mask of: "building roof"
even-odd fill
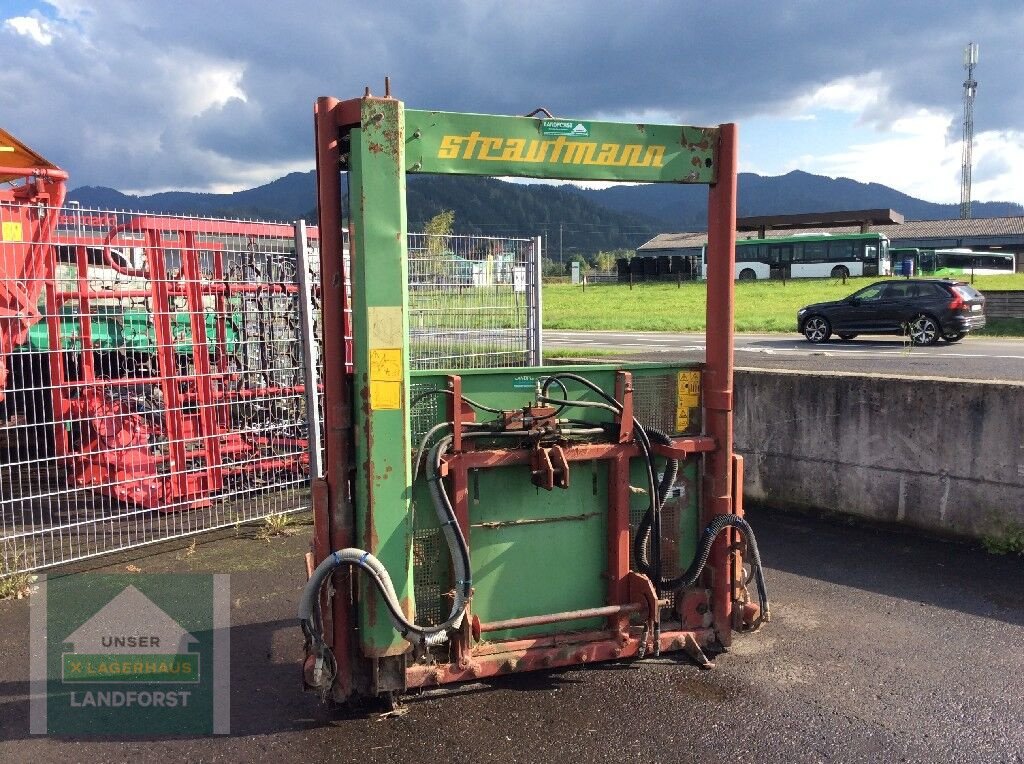
[[[939,239],[985,237],[1020,237],[1024,246],[1024,216],[917,221],[869,226],[868,230],[886,235],[890,240],[921,239]],[[707,232],[661,233],[640,246],[638,250],[647,251],[701,247],[707,243]],[[815,226],[813,230],[837,234],[862,232],[860,225],[842,225],[838,226]],[[807,227],[767,230],[767,238],[783,237],[808,232]],[[757,238],[756,234],[744,232],[737,235],[739,239]]]
[[[737,219],[737,231],[755,231],[776,229],[815,228],[825,226],[902,224],[905,219],[902,214],[890,209],[856,210],[745,217]]]

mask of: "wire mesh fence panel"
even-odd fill
[[[320,393],[323,365],[320,303],[318,235],[314,227],[0,203],[0,422],[0,573],[35,569],[307,508],[309,497],[310,440],[324,415]],[[466,368],[526,364],[539,354],[539,286],[535,275],[539,254],[535,240],[424,236],[410,235],[410,282],[411,363],[418,368]],[[313,375],[307,374],[308,359],[317,359]]]
[[[28,273],[24,290],[35,298],[38,311],[17,334],[7,327],[9,369],[0,406],[0,540],[6,568],[32,569],[299,509],[308,503],[308,445],[293,226],[72,209],[10,208],[0,211],[1,216],[56,221],[32,247],[3,244],[4,280],[17,271]]]
[[[424,234],[409,234],[409,293],[410,357],[413,368],[423,369],[496,367],[524,365],[537,362],[534,332],[530,332],[533,307],[531,288],[534,284],[537,259],[537,240],[464,236],[432,236]]]

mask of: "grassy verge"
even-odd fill
[[[547,329],[573,330],[704,331],[706,324],[706,285],[698,282],[679,285],[672,283],[636,283],[631,291],[628,284],[588,285],[584,291],[579,285],[553,284],[544,286],[544,324]],[[796,311],[808,304],[840,299],[877,280],[877,278],[853,278],[844,283],[837,279],[778,281],[736,282],[735,328],[744,332],[796,332]],[[1024,273],[1008,276],[977,277],[975,285],[979,289],[1024,289]],[[993,329],[984,332],[989,335],[1024,336],[1024,320],[993,321]]]
[[[563,358],[590,358],[620,356],[626,351],[602,349],[578,349],[556,348],[550,348],[544,352],[544,360]]]
[[[989,319],[985,328],[977,332],[976,335],[987,336],[995,336],[1018,337],[1024,336],[1024,318],[1016,318],[1012,319]]]

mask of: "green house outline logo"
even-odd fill
[[[129,585],[64,640],[72,649],[62,653],[61,668],[63,683],[115,684],[132,683],[154,684],[167,683],[198,683],[200,679],[200,655],[189,648],[199,641],[133,585]]]

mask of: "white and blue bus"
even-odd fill
[[[735,278],[739,280],[807,278],[840,278],[862,276],[889,276],[892,272],[888,237],[878,233],[834,234],[824,233],[808,233],[788,237],[743,239],[736,242]],[[702,251],[702,257],[706,256],[706,246]],[[702,272],[706,276],[706,261]]]

